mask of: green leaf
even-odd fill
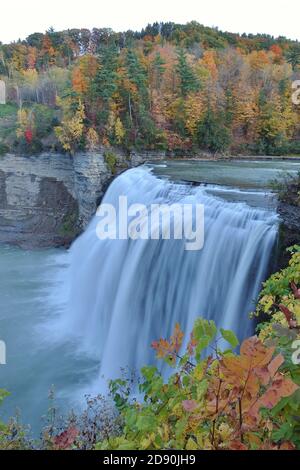
[[[235,334],[235,333],[230,330],[226,330],[222,328],[220,330],[222,336],[232,347],[234,350],[239,344],[239,342]]]
[[[199,450],[199,446],[198,445],[195,441],[194,439],[190,438],[189,438],[186,445],[185,449],[188,450],[192,451],[195,450]]]
[[[217,333],[217,329],[216,325],[214,321],[210,321],[202,318],[196,320],[193,331],[193,335],[197,343],[196,352],[196,358],[199,358],[201,353],[204,349],[208,347],[215,337]]]
[[[281,440],[290,440],[293,434],[293,428],[290,422],[285,422],[279,429],[273,432],[273,437],[275,441],[276,442],[277,442]]]
[[[150,416],[140,416],[138,417],[136,425],[139,431],[149,431],[147,432],[153,431],[153,428],[155,428],[156,422],[156,420],[154,416],[148,415]]]
[[[156,374],[157,372],[157,368],[153,366],[148,366],[150,367],[143,367],[141,370],[141,372],[143,376],[147,381],[151,381]]]
[[[1,405],[5,398],[9,396],[10,394],[10,393],[3,389],[0,389],[0,405]]]
[[[129,442],[124,442],[120,444],[119,445],[117,450],[135,450],[137,447],[136,443],[133,441],[127,441]]]
[[[197,389],[197,399],[200,400],[203,398],[206,393],[208,389],[209,384],[208,383],[207,379],[204,379],[198,384]]]
[[[202,351],[208,347],[211,342],[211,340],[209,336],[204,336],[200,339],[199,340],[195,350],[195,356],[197,360],[199,360],[201,355]]]

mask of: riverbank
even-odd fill
[[[216,155],[210,154],[204,155],[202,154],[198,156],[188,157],[168,157],[167,160],[179,160],[183,159],[187,161],[229,161],[233,160],[254,161],[264,160],[271,161],[277,161],[281,160],[292,161],[300,161],[300,155],[296,155],[280,156],[282,155],[275,156],[253,155],[220,155],[222,154]]]

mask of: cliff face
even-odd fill
[[[0,158],[0,242],[14,244],[27,248],[38,247],[60,246],[67,245],[84,229],[94,214],[99,203],[109,183],[116,174],[123,170],[137,165],[150,158],[149,154],[135,155],[129,160],[121,155],[117,155],[116,167],[112,170],[106,163],[103,153],[84,153],[73,156],[46,153],[35,156],[27,156],[7,155]]]
[[[279,234],[279,250],[278,269],[285,268],[288,264],[290,257],[290,253],[287,252],[286,249],[287,248],[300,243],[300,206],[294,205],[279,201],[277,210],[279,214],[281,222]]]

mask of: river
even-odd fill
[[[195,317],[201,315],[215,319],[219,326],[230,327],[241,337],[251,333],[253,326],[248,318],[261,284],[270,267],[270,259],[277,235],[276,201],[268,186],[269,181],[287,172],[295,174],[300,170],[300,162],[287,161],[227,162],[166,162],[129,171],[115,180],[104,198],[113,203],[118,195],[127,195],[130,201],[149,204],[155,201],[169,203],[174,201],[202,202],[206,209],[206,234],[204,250],[196,253],[185,253],[182,241],[133,241],[121,240],[100,242],[95,235],[96,218],[69,251],[59,249],[28,251],[13,247],[0,246],[0,340],[5,341],[7,349],[7,365],[0,365],[0,387],[9,390],[11,394],[0,411],[4,419],[19,409],[23,422],[32,424],[35,431],[41,427],[41,417],[47,412],[49,390],[54,386],[57,405],[63,411],[81,406],[86,393],[96,394],[101,388],[99,377],[104,375],[106,379],[119,375],[121,367],[137,368],[146,362],[154,361],[149,343],[160,335],[169,334],[175,322],[179,321],[185,329],[189,330]],[[186,186],[182,181],[205,182],[206,186]]]

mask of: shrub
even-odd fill
[[[7,145],[0,142],[0,156],[2,156],[9,152],[9,147]]]
[[[113,152],[109,151],[106,151],[104,154],[104,159],[108,167],[112,174],[114,174],[116,170],[117,161],[117,157],[116,156]]]
[[[289,371],[282,372],[286,358],[272,346],[267,346],[255,336],[244,341],[241,346],[239,355],[233,352],[239,343],[233,332],[220,329],[220,338],[214,322],[199,318],[196,322],[188,346],[181,356],[179,353],[183,342],[183,334],[177,324],[170,341],[162,339],[152,345],[159,357],[175,370],[167,381],[155,367],[146,367],[142,369],[143,380],[139,388],[144,397],[141,403],[131,399],[126,382],[121,380],[111,382],[111,391],[125,424],[122,436],[108,439],[98,444],[97,449],[164,449],[209,450],[226,449],[236,450],[257,449],[291,449],[295,447],[291,437],[278,438],[281,429],[289,424],[289,417],[279,411],[283,399],[291,400],[298,388],[291,378]],[[222,352],[219,346],[220,339],[228,344],[229,348]],[[277,405],[277,417],[272,420],[271,415]],[[211,348],[212,354],[204,358],[203,353]]]
[[[57,125],[56,111],[48,106],[40,104],[35,104],[32,109],[35,118],[36,134],[37,138],[40,139],[44,138],[52,132],[55,125]]]
[[[107,399],[100,395],[94,398],[87,396],[86,399],[87,404],[82,413],[77,414],[71,411],[67,416],[60,415],[59,410],[56,406],[53,390],[50,391],[50,405],[44,420],[44,425],[39,438],[33,438],[30,433],[30,427],[22,425],[18,416],[10,419],[8,423],[6,424],[0,422],[0,450],[57,450],[76,449],[87,450],[94,449],[97,442],[108,438],[108,436],[115,437],[121,433],[122,425],[122,419],[117,411]],[[5,390],[0,390],[0,403],[8,394]]]
[[[300,247],[296,245],[288,250],[292,255],[288,267],[273,275],[265,282],[260,297],[256,312],[256,317],[265,319],[266,320],[258,325],[259,338],[267,344],[275,345],[277,351],[285,357],[285,361],[282,367],[283,373],[288,372],[295,383],[300,385],[300,369],[299,365],[300,359],[295,347],[300,346],[300,270]],[[298,418],[300,414],[300,394],[299,390],[291,398],[282,400],[271,412],[271,419],[278,423],[278,414],[285,416],[285,421],[280,424],[278,429],[274,431],[275,440],[290,439],[300,449],[300,424]]]
[[[280,180],[273,180],[271,183],[272,187],[278,192],[278,196],[279,200],[286,203],[291,205],[300,206],[300,172],[295,176],[290,174],[286,174],[284,178]]]

